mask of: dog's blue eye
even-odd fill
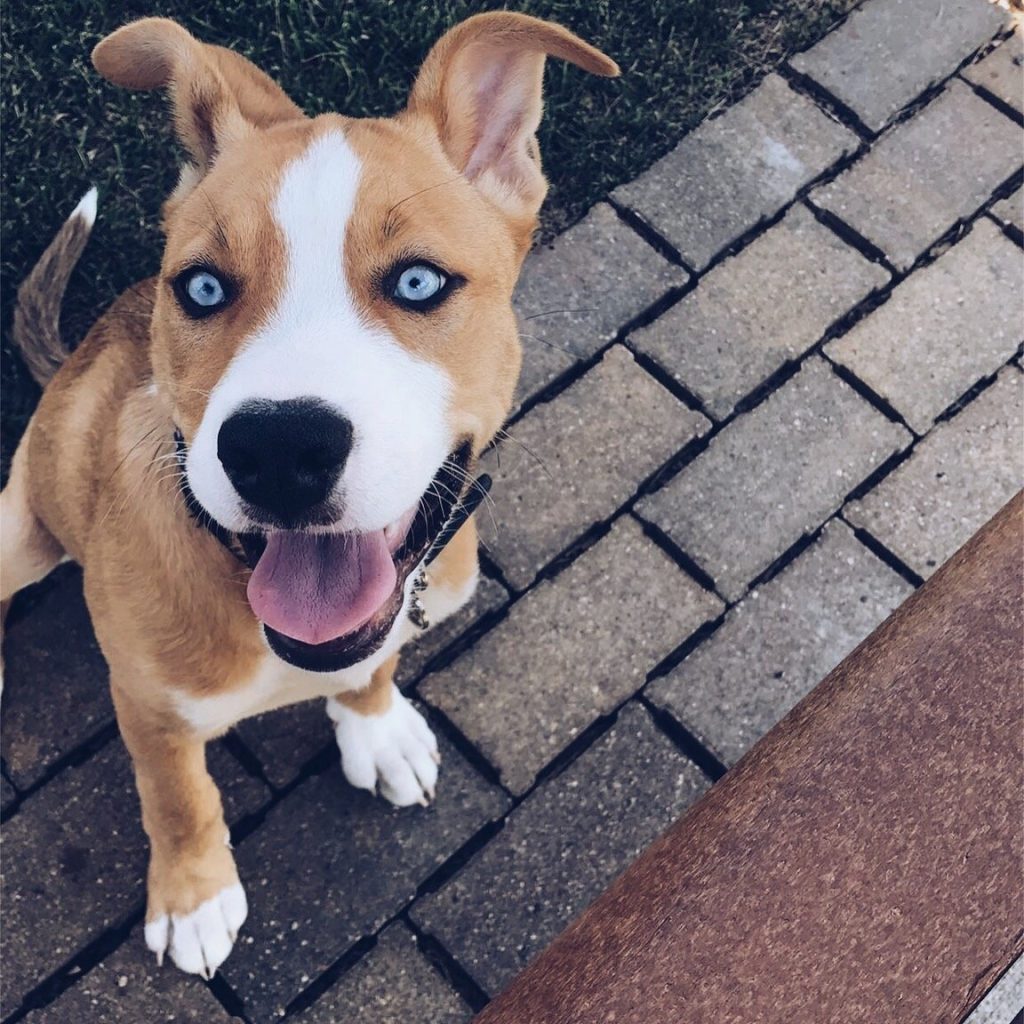
[[[207,271],[200,270],[192,274],[185,283],[185,291],[189,299],[197,306],[207,310],[222,305],[226,300],[225,288],[215,275]]]
[[[405,303],[421,303],[436,297],[444,287],[447,279],[440,271],[428,265],[418,264],[406,268],[399,277],[394,289],[394,297]]]

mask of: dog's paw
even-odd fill
[[[144,933],[146,944],[156,955],[158,964],[162,964],[165,953],[184,972],[201,975],[209,981],[231,951],[248,912],[246,895],[241,884],[236,882],[202,903],[189,913],[163,913],[145,923]]]
[[[333,698],[327,701],[328,713],[334,724],[345,777],[355,787],[375,791],[396,806],[425,805],[434,797],[440,759],[436,739],[423,717],[393,685],[391,706],[385,714],[374,716],[357,713]]]

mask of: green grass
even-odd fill
[[[9,332],[14,291],[63,218],[90,184],[100,188],[100,220],[70,288],[64,322],[66,338],[77,342],[99,312],[127,285],[156,271],[159,259],[158,208],[175,181],[178,153],[169,133],[165,102],[157,95],[121,91],[98,78],[87,58],[98,39],[129,19],[156,13],[178,19],[200,38],[236,48],[272,75],[309,114],[333,109],[350,115],[387,115],[401,108],[416,70],[432,42],[457,20],[500,4],[439,0],[433,3],[384,0],[248,0],[236,4],[183,2],[105,4],[83,0],[13,0],[4,6],[2,29],[3,62],[0,113],[5,135],[0,223],[2,291],[2,460],[4,467],[39,395],[17,357],[11,353]],[[636,176],[710,113],[737,98],[768,69],[821,36],[857,0],[750,0],[726,3],[722,0],[528,0],[506,5],[561,22],[616,58],[624,74],[618,81],[599,80],[557,62],[549,62],[541,146],[551,189],[543,216],[543,233],[551,235],[573,222],[613,187]]]

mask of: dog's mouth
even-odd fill
[[[270,646],[285,662],[314,671],[335,671],[363,661],[383,644],[404,604],[406,581],[435,545],[449,521],[462,492],[470,456],[470,445],[464,444],[446,460],[416,505],[385,529],[364,533],[318,533],[300,530],[284,530],[239,536],[252,572],[246,593],[254,614],[262,623]]]

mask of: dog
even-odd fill
[[[96,217],[96,193],[87,194],[20,289],[13,335],[44,394],[17,450],[0,501],[0,600],[39,580],[65,558],[81,564],[90,616],[106,660],[120,732],[132,757],[149,849],[145,942],[158,958],[210,979],[229,954],[247,915],[247,901],[230,849],[220,796],[206,769],[204,745],[243,718],[312,697],[326,697],[347,781],[401,806],[426,803],[434,794],[440,757],[431,728],[392,683],[399,649],[425,621],[440,622],[468,600],[477,582],[477,538],[472,517],[455,530],[476,458],[495,436],[511,408],[521,357],[511,297],[546,190],[536,139],[546,56],[558,57],[600,76],[618,75],[615,62],[562,27],[520,14],[497,12],[473,16],[445,34],[427,54],[404,110],[392,119],[308,118],[273,80],[235,52],[200,42],[174,21],[153,17],[127,24],[98,43],[91,57],[99,74],[120,87],[169,90],[176,134],[190,157],[162,210],[165,245],[159,274],[122,294],[70,355],[58,334],[62,292]]]

